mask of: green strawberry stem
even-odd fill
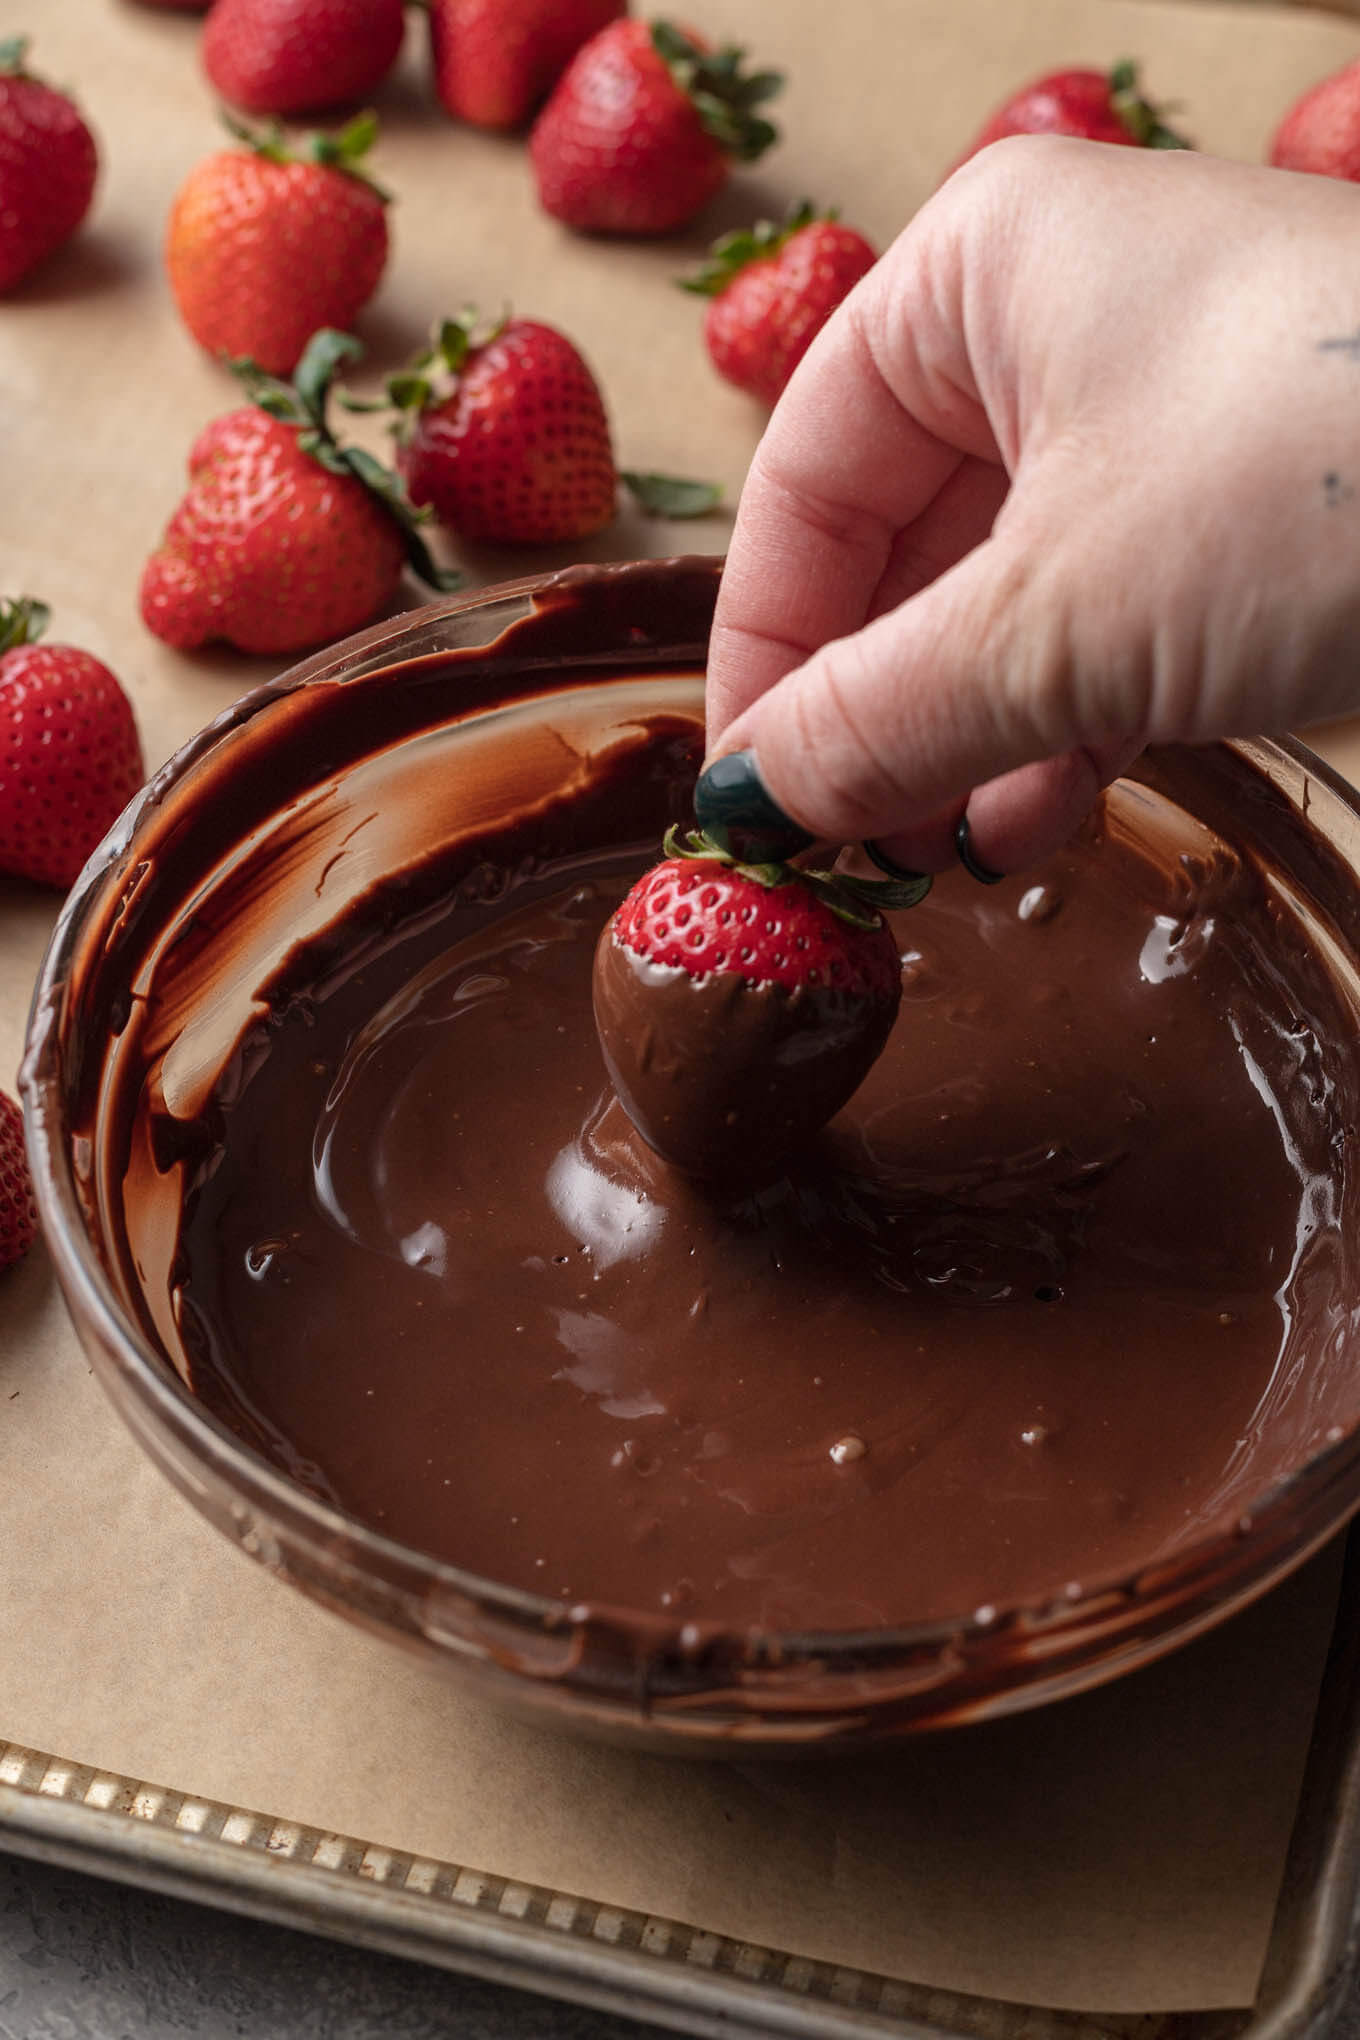
[[[26,76],[25,64],[30,38],[21,35],[0,40],[0,76]]]
[[[418,525],[429,520],[430,512],[412,506],[400,477],[359,446],[342,447],[332,434],[326,415],[332,381],[340,363],[361,360],[364,350],[356,337],[325,327],[313,334],[299,362],[291,385],[264,372],[250,357],[237,357],[227,363],[253,400],[270,416],[298,430],[298,447],[332,474],[359,481],[379,502],[401,531],[408,561],[414,573],[430,586],[445,592],[463,584],[460,573],[437,567],[419,534]]]
[[[1189,149],[1193,144],[1162,122],[1160,108],[1142,96],[1136,62],[1124,58],[1114,65],[1108,76],[1112,108],[1120,121],[1139,145],[1160,149]]]
[[[621,470],[619,478],[636,500],[645,514],[679,520],[703,516],[714,510],[722,499],[721,483],[668,475],[652,471]]]
[[[814,222],[837,220],[840,210],[834,207],[819,211],[809,199],[791,203],[782,223],[759,219],[752,227],[733,230],[714,241],[702,266],[689,276],[677,279],[679,287],[694,294],[713,296],[720,294],[740,271],[754,261],[774,255],[795,235]]]
[[[924,874],[909,881],[864,879],[833,870],[815,870],[787,862],[744,863],[699,829],[682,830],[673,824],[664,837],[663,852],[667,858],[690,858],[716,861],[763,888],[770,889],[796,882],[811,890],[831,911],[848,924],[870,930],[881,925],[883,910],[910,908],[920,903],[931,890],[932,877]]]
[[[730,154],[745,162],[755,161],[779,136],[774,124],[754,113],[753,108],[781,92],[784,81],[781,73],[767,71],[743,76],[740,68],[746,51],[736,45],[725,45],[716,51],[704,51],[670,21],[658,20],[650,24],[653,47],[666,64],[677,87],[691,100],[706,131]]]
[[[378,116],[371,110],[362,111],[336,132],[309,131],[290,146],[277,120],[262,128],[253,128],[222,108],[220,116],[225,127],[239,141],[266,160],[278,164],[309,163],[335,169],[366,185],[386,205],[392,196],[372,178],[362,161],[378,135]]]
[[[510,318],[508,310],[497,320],[485,322],[476,308],[468,306],[455,318],[441,320],[434,329],[430,345],[415,356],[410,366],[386,379],[383,399],[360,399],[342,390],[336,394],[341,406],[352,412],[379,412],[391,408],[398,414],[390,427],[399,444],[408,442],[420,412],[445,402],[451,395],[471,353],[491,343],[504,329]]]
[[[50,620],[50,610],[47,605],[33,598],[23,596],[16,598],[0,598],[0,656],[26,643],[35,642],[42,636]]]

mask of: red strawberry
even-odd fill
[[[603,399],[590,370],[571,342],[552,327],[524,319],[511,319],[474,344],[475,314],[442,323],[433,348],[418,358],[411,373],[391,379],[388,392],[400,409],[397,462],[413,503],[430,506],[441,522],[467,539],[517,543],[543,543],[582,538],[606,526],[614,516],[617,478]]]
[[[206,77],[227,102],[247,111],[294,116],[367,99],[381,84],[397,59],[404,32],[403,0],[217,0],[204,24],[201,51]]]
[[[728,45],[713,53],[701,39],[664,21],[620,20],[596,35],[575,56],[531,132],[530,147],[541,203],[548,212],[575,229],[624,234],[661,234],[685,225],[718,191],[727,179],[731,160],[754,161],[776,138],[776,129],[753,110],[780,90],[783,79],[774,72],[741,75],[742,50]]]
[[[594,1003],[602,1050],[618,1095],[640,1133],[663,1157],[691,1174],[712,1177],[769,1175],[846,1103],[882,1050],[895,1019],[902,989],[896,938],[873,901],[907,905],[924,896],[930,880],[884,887],[780,864],[742,864],[705,835],[667,835],[665,859],[638,880],[602,933],[595,956]]]
[[[432,346],[417,357],[411,369],[388,380],[388,398],[396,408],[397,464],[413,504],[432,509],[440,522],[466,539],[508,543],[550,543],[585,538],[613,520],[617,483],[623,481],[647,513],[683,520],[712,511],[722,492],[715,484],[651,472],[616,471],[603,398],[586,363],[569,339],[549,325],[510,318],[476,338],[477,314],[471,310],[438,326]]]
[[[1275,135],[1269,153],[1269,163],[1280,168],[1360,181],[1360,60],[1319,82],[1300,98],[1285,117]]]
[[[24,1138],[23,1120],[19,1107],[7,1094],[0,1092],[0,1270],[9,1267],[27,1252],[36,1235],[37,1223]]]
[[[143,760],[131,704],[113,673],[89,653],[71,646],[38,644],[49,613],[44,605],[25,599],[0,602],[0,871],[66,889],[71,886],[88,858],[144,780]]]
[[[1002,105],[986,123],[961,160],[967,159],[995,140],[1022,133],[1061,134],[1115,144],[1177,149],[1191,146],[1185,139],[1163,124],[1158,106],[1142,97],[1135,63],[1122,59],[1107,73],[1075,67],[1057,71],[1036,80]]]
[[[70,98],[28,74],[24,68],[27,40],[19,36],[0,42],[0,290],[8,289],[75,233],[89,209],[97,173],[97,150],[91,133]]]
[[[774,403],[825,320],[876,260],[876,251],[858,232],[839,224],[834,211],[819,216],[807,201],[792,210],[783,227],[761,220],[754,228],[734,231],[716,241],[703,268],[682,286],[711,299],[705,319],[705,341],[714,366],[730,382],[767,403]]]
[[[577,50],[600,30],[626,13],[628,0],[429,0],[431,48],[436,94],[451,115],[480,127],[505,131],[523,126],[547,95]]]
[[[275,134],[256,138],[243,128],[233,128],[249,146],[217,153],[195,166],[174,202],[168,223],[165,256],[171,286],[183,321],[199,344],[211,352],[248,356],[268,373],[285,376],[294,368],[310,335],[322,325],[348,329],[379,284],[389,250],[384,197],[358,167],[376,132],[376,119],[370,114],[358,117],[337,135],[310,134],[290,153]]]
[[[141,4],[166,10],[205,13],[213,0],[141,0]]]
[[[339,363],[363,352],[352,337],[323,329],[307,347],[293,387],[263,376],[249,362],[235,365],[256,402],[214,421],[199,437],[189,456],[190,487],[142,574],[140,612],[152,632],[184,651],[218,639],[255,654],[287,653],[330,642],[373,620],[396,595],[405,559],[433,586],[450,586],[455,578],[435,570],[415,532],[397,480],[360,449],[339,447],[325,421],[329,385]]]

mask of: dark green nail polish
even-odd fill
[[[927,875],[903,866],[887,854],[875,840],[865,840],[861,847],[871,863],[892,880],[909,884],[919,881]]]
[[[965,871],[978,882],[988,886],[999,884],[1006,875],[995,871],[979,862],[972,849],[970,825],[966,811],[960,818],[955,831],[955,847],[958,858]]]
[[[695,816],[700,828],[730,854],[747,863],[782,862],[813,843],[815,838],[785,814],[771,798],[759,776],[752,751],[746,750],[721,756],[703,771],[696,785],[694,799]]]

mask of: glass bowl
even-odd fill
[[[1284,1384],[1271,1421],[1286,1428],[1268,1481],[1238,1480],[1229,1523],[1120,1577],[1063,1588],[1026,1606],[985,1606],[949,1619],[853,1633],[773,1634],[569,1607],[433,1559],[330,1506],[255,1453],[196,1399],[176,1367],[165,1231],[123,1209],[129,1135],[119,1075],[139,1003],[187,951],[199,958],[198,991],[155,1050],[156,1080],[171,1101],[213,1076],[262,972],[329,923],[351,897],[417,861],[473,808],[494,817],[496,746],[510,730],[539,749],[545,794],[568,783],[573,762],[650,716],[671,719],[691,770],[700,744],[703,666],[719,563],[699,560],[580,569],[456,597],[369,629],[241,700],[176,756],[134,802],[89,864],[59,919],[35,992],[22,1085],[38,1205],[59,1278],[82,1342],[115,1407],[156,1463],[209,1520],[274,1574],[349,1619],[424,1653],[496,1699],[559,1726],[671,1752],[710,1754],[837,1748],[1029,1706],[1128,1670],[1223,1619],[1303,1562],[1360,1504],[1360,1385],[1332,1354],[1323,1391],[1306,1377]],[[1300,745],[1260,741],[1216,747],[1210,780],[1226,813],[1259,815],[1285,847],[1276,886],[1328,960],[1346,1004],[1360,1016],[1360,810],[1355,794]],[[282,828],[295,845],[263,899],[242,881]],[[208,997],[201,970],[223,898],[237,903]],[[673,787],[636,835],[659,830]]]

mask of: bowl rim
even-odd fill
[[[141,817],[232,732],[305,686],[336,677],[360,658],[398,647],[447,618],[531,599],[553,586],[661,563],[646,561],[531,575],[460,593],[385,620],[308,657],[247,693],[177,749],[133,800],[91,856],[60,911],[35,982],[19,1084],[39,1219],[68,1309],[120,1414],[171,1478],[178,1478],[147,1426],[229,1486],[244,1507],[276,1520],[326,1570],[342,1552],[350,1575],[372,1564],[434,1609],[445,1601],[500,1615],[545,1637],[616,1612],[636,1631],[693,1659],[699,1646],[726,1643],[743,1665],[791,1667],[816,1661],[827,1671],[927,1657],[992,1655],[1004,1637],[1041,1638],[1055,1650],[1108,1623],[1115,1608],[1168,1609],[1174,1630],[1164,1648],[1240,1605],[1300,1563],[1360,1502],[1360,1423],[1272,1481],[1245,1503],[1234,1525],[1197,1536],[1167,1555],[1008,1604],[879,1628],[784,1631],[720,1622],[693,1623],[590,1603],[572,1606],[464,1569],[396,1539],[307,1490],[257,1452],[195,1398],[172,1364],[128,1316],[86,1228],[62,1096],[57,1021],[82,931],[134,840]],[[1321,786],[1360,822],[1360,792],[1295,737],[1225,739],[1225,747],[1259,769],[1282,758]],[[1199,1607],[1212,1587],[1215,1613],[1190,1626],[1175,1619],[1175,1610]],[[1286,1532],[1295,1518],[1295,1542],[1282,1549],[1272,1530]],[[119,1388],[138,1406],[135,1421]]]

